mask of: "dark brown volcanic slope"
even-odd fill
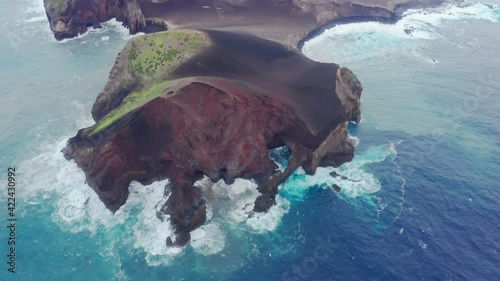
[[[129,183],[134,180],[147,184],[158,179],[169,178],[171,182],[165,191],[171,194],[162,211],[169,214],[178,236],[168,241],[169,245],[183,245],[189,241],[189,232],[204,223],[206,214],[204,201],[199,190],[192,184],[204,174],[214,181],[223,179],[229,184],[236,178],[254,179],[261,194],[256,200],[254,211],[266,211],[274,204],[279,185],[297,168],[302,166],[307,173],[313,174],[318,166],[337,166],[353,159],[354,147],[347,135],[347,121],[359,121],[361,85],[352,72],[335,64],[320,63],[309,60],[294,47],[249,35],[215,31],[174,30],[132,38],[119,56],[110,74],[110,80],[94,105],[93,114],[97,124],[89,128],[80,130],[76,136],[70,139],[64,152],[66,157],[75,161],[85,172],[87,181],[110,210],[115,211],[127,201]],[[283,173],[268,156],[268,149],[286,144],[291,150],[289,165]]]

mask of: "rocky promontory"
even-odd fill
[[[97,124],[81,130],[71,139],[63,151],[67,159],[74,160],[86,174],[87,182],[110,210],[116,211],[127,201],[129,182],[136,181],[146,184],[165,178],[170,180],[165,192],[169,196],[159,215],[169,215],[177,235],[167,240],[168,245],[185,245],[190,239],[190,232],[206,221],[206,203],[194,182],[206,175],[213,181],[223,180],[230,184],[237,178],[251,179],[257,183],[260,196],[255,200],[254,212],[266,211],[274,205],[279,185],[285,181],[296,168],[301,167],[309,174],[313,174],[318,166],[338,166],[352,159],[355,148],[348,137],[347,122],[360,120],[361,84],[351,71],[336,64],[315,62],[305,57],[294,46],[260,38],[252,35],[222,31],[178,29],[135,37],[131,39],[120,53],[110,74],[108,83],[98,97],[91,112]],[[281,172],[269,156],[268,149],[287,145],[291,152],[288,166]]]

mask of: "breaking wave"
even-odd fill
[[[278,226],[282,218],[289,210],[290,206],[290,202],[278,195],[277,198],[277,205],[272,208],[266,213],[254,213],[253,210],[255,200],[259,195],[256,184],[252,180],[236,179],[234,183],[230,185],[225,184],[223,180],[213,183],[206,177],[197,183],[208,202],[208,208],[213,217],[217,218],[221,218],[234,224],[240,224],[246,228],[246,230],[257,233],[263,233],[275,230]]]
[[[500,10],[497,6],[475,3],[477,4],[451,5],[446,5],[430,9],[411,9],[404,12],[400,20],[390,24],[378,22],[363,22],[338,25],[328,29],[321,34],[311,39],[304,44],[302,51],[309,57],[315,60],[333,62],[344,64],[348,63],[352,60],[367,59],[375,56],[379,57],[393,53],[395,49],[402,49],[407,53],[416,53],[412,46],[413,40],[431,40],[445,37],[439,33],[438,27],[447,21],[485,20],[497,23],[500,19]],[[428,57],[428,62],[432,64],[439,62]],[[377,50],[372,52],[367,50]]]
[[[368,164],[380,163],[387,159],[396,155],[395,149],[393,145],[389,144],[388,145],[374,146],[370,147],[364,151],[357,152],[353,160],[337,168],[329,167],[319,167],[314,175],[307,175],[301,167],[283,184],[282,192],[283,196],[292,200],[303,200],[309,188],[317,186],[324,188],[332,188],[332,186],[337,185],[341,188],[340,194],[342,198],[347,199],[375,193],[383,188],[375,175],[365,169]],[[338,176],[332,176],[331,173],[336,173]]]

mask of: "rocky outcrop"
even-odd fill
[[[204,223],[206,218],[206,203],[194,182],[205,175],[213,181],[221,179],[230,184],[237,178],[251,179],[255,181],[261,194],[255,201],[254,212],[266,211],[274,205],[279,185],[285,181],[296,168],[301,167],[309,174],[313,174],[318,166],[338,166],[352,159],[355,148],[348,137],[347,122],[359,120],[359,102],[362,86],[350,71],[335,64],[318,63],[307,58],[292,46],[248,35],[217,31],[175,30],[132,38],[119,56],[110,74],[109,81],[93,107],[94,126],[80,130],[76,136],[70,139],[64,153],[67,158],[74,160],[85,173],[89,184],[110,210],[115,211],[127,201],[129,182],[136,181],[146,184],[165,178],[171,179],[166,191],[169,197],[159,216],[169,216],[177,235],[168,239],[167,244],[174,246],[185,245],[189,240],[191,231]],[[291,151],[288,167],[282,173],[269,157],[267,149],[288,145]]]
[[[108,19],[107,13],[101,2],[98,3],[92,0],[80,1],[52,0],[44,0],[44,4],[47,16],[52,30],[56,39],[60,40],[62,39],[74,37],[85,32],[88,26],[92,26],[96,28],[100,26],[100,22]]]
[[[77,36],[86,32],[89,27],[97,28],[101,27],[100,23],[105,22],[113,18],[115,18],[123,23],[129,29],[132,34],[139,32],[145,29],[147,25],[146,19],[143,14],[141,8],[136,0],[44,0],[44,4],[46,12],[50,25],[56,39],[60,40]],[[159,23],[151,22],[152,26]]]
[[[361,120],[361,93],[363,89],[361,84],[353,72],[347,68],[344,67],[339,69],[337,73],[336,84],[336,89],[345,111],[346,111],[348,120],[356,123]]]
[[[125,11],[123,17],[124,15],[124,25],[128,27],[131,34],[134,34],[143,30],[146,26],[146,20],[138,3],[134,0],[132,1],[128,0],[126,1],[125,2]]]

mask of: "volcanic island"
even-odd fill
[[[205,198],[195,182],[205,177],[214,182],[221,180],[230,185],[238,177],[254,181],[260,194],[255,200],[253,212],[266,212],[275,205],[279,187],[297,168],[302,167],[307,174],[314,174],[318,167],[339,166],[353,159],[355,146],[349,138],[347,127],[349,122],[358,123],[361,118],[360,106],[362,86],[353,72],[334,63],[320,63],[305,57],[297,47],[306,39],[315,34],[324,26],[333,22],[370,19],[395,21],[399,11],[411,7],[440,4],[441,0],[214,0],[184,0],[180,1],[150,0],[44,0],[47,16],[57,40],[78,36],[90,27],[99,28],[101,23],[115,18],[128,27],[131,33],[144,32],[145,34],[131,38],[117,57],[106,84],[92,108],[93,126],[81,129],[69,140],[63,151],[66,158],[75,162],[85,173],[87,182],[110,211],[116,212],[127,201],[129,184],[135,180],[145,185],[168,178],[165,194],[168,198],[157,217],[169,216],[175,233],[165,241],[170,246],[184,246],[190,241],[190,232],[205,223],[207,214]],[[268,150],[286,145],[290,152],[287,167],[282,169],[270,158]]]

